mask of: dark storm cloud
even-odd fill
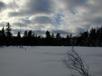
[[[0,1],[0,11],[2,11],[6,6],[6,4]]]

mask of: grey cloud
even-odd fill
[[[76,13],[76,9],[77,7],[86,6],[88,2],[88,0],[61,0],[65,3],[63,4],[67,6],[65,7],[72,12],[74,15]]]
[[[102,25],[102,17],[97,17],[90,22],[97,25]]]
[[[13,26],[26,27],[30,25],[31,23],[32,22],[28,19],[24,18],[20,19],[19,20],[14,22],[13,25]]]
[[[83,25],[83,29],[87,29],[87,30],[91,28],[92,27],[98,27],[102,26],[102,17],[100,16],[101,17],[97,17],[91,18],[87,20],[87,24],[85,25]],[[79,31],[80,31],[80,30],[79,29]]]
[[[101,2],[102,4],[102,0],[92,0],[92,3],[88,3],[88,2],[89,1],[91,0],[86,0],[88,1],[83,3],[86,3],[84,4],[82,3],[78,4],[77,3],[76,2],[75,7],[76,5],[77,4],[77,7],[78,6],[80,7],[84,5],[86,6],[83,6],[87,8],[86,13],[87,11],[87,14],[83,14],[83,16],[79,19],[84,20],[82,22],[78,21],[83,25],[80,26],[84,28],[77,27],[78,32],[81,31],[81,32],[87,30],[91,28],[89,27],[91,27],[95,26],[93,27],[102,26],[102,7],[101,9],[102,5]],[[82,0],[80,0],[80,1],[81,1]],[[72,5],[72,7],[73,7],[73,6]],[[80,12],[80,11],[79,10],[79,12]],[[84,23],[86,24],[83,24]],[[77,25],[77,24],[76,23],[76,25]]]
[[[40,17],[36,17],[33,21],[35,22],[33,23],[44,24],[51,24],[51,20],[50,17],[42,16],[38,16]]]
[[[9,12],[9,17],[21,16],[23,14],[19,12],[14,12],[16,11],[12,12]]]
[[[22,11],[18,12],[14,11],[13,12],[9,12],[8,16],[11,17],[23,17],[28,16],[32,16],[33,14],[26,12]],[[30,12],[30,11],[29,10],[29,12]]]
[[[15,22],[11,25],[18,27],[26,27],[27,25],[21,22]]]
[[[59,11],[60,8],[57,8],[61,6],[59,5],[54,5],[53,1],[55,0],[25,0],[25,4],[22,3],[23,7],[22,6],[20,7],[18,3],[17,7],[18,6],[17,10],[19,10],[18,12],[14,10],[12,10],[12,12],[7,13],[9,14],[9,18],[14,17],[16,21],[16,17],[24,17],[26,18],[20,19],[19,18],[18,22],[14,22],[15,25],[20,25],[28,27],[30,27],[30,25],[35,28],[39,29],[46,28],[47,24],[51,24],[51,25],[55,26],[53,29],[55,30],[59,28],[60,26],[57,26],[57,27],[51,22],[51,18],[47,16],[43,16],[42,17],[43,14],[52,15],[52,14],[55,15],[57,11],[57,13],[58,13],[62,12],[61,13],[65,12],[64,15],[64,17],[66,16],[70,17],[68,19],[66,18],[65,22],[68,22],[65,24],[70,24],[68,25],[76,28],[75,31],[75,33],[77,28],[77,32],[82,31],[86,31],[83,29],[88,29],[92,24],[96,25],[100,25],[101,27],[102,23],[102,0],[92,0],[93,3],[87,3],[91,1],[89,0],[62,0],[62,1],[63,5],[67,8],[66,9],[62,9],[64,10],[59,12]],[[0,2],[0,9],[4,9],[6,7],[5,4],[5,3]],[[55,24],[56,24],[60,25],[61,20],[60,20],[59,16],[56,20]],[[65,27],[61,29],[65,30],[64,28],[65,28],[69,28],[65,26],[63,22],[62,22],[61,26],[62,25],[63,27]],[[27,18],[26,17],[27,16],[29,17],[34,16],[34,18],[30,20]],[[61,1],[61,0],[56,0],[56,2]],[[83,14],[84,10],[87,13]],[[55,16],[53,17],[55,21]],[[42,16],[40,16],[37,16],[40,14],[40,15]],[[74,14],[74,15],[72,14],[73,12]],[[68,12],[68,14],[67,12],[66,11],[68,11]],[[69,12],[69,10],[70,11],[72,12]]]
[[[53,8],[52,8],[52,1],[51,0],[31,0],[28,2],[28,4],[27,4],[27,10],[29,13],[32,12],[32,13],[51,13]],[[28,10],[30,10],[28,11]],[[31,11],[29,12],[29,11]]]
[[[86,20],[87,22],[88,23],[83,25],[82,23],[81,27],[78,27],[77,29],[77,33],[83,32],[89,30],[90,30],[90,28],[94,27],[98,27],[102,26],[102,17],[92,17]],[[90,17],[90,16],[89,15],[89,17]],[[83,22],[84,22],[84,21],[83,20]]]
[[[6,4],[0,1],[0,11],[2,11],[6,6]]]
[[[89,26],[86,27],[86,26],[83,28],[78,28],[76,32],[77,33],[79,33],[87,31],[88,28],[89,30]]]
[[[7,24],[5,22],[0,22],[0,27],[3,27]]]
[[[23,23],[28,25],[32,23],[31,20],[30,20],[26,18],[19,20]]]
[[[88,0],[64,0],[67,4],[73,7],[74,6],[78,6],[86,4]]]
[[[26,1],[26,2],[22,8],[21,8],[19,12],[13,11],[15,12],[10,12],[9,15],[10,17],[15,16],[24,16],[29,15],[40,14],[38,13],[43,14],[51,14],[53,11],[53,1],[51,0],[28,0],[30,1]]]

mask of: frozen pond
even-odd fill
[[[51,46],[46,47],[36,46],[38,47],[34,46],[36,47],[25,47],[21,48],[17,47],[1,47],[0,50],[0,76],[71,76],[72,71],[66,68],[66,67],[63,62],[63,59],[65,59],[66,53],[68,51],[70,51],[71,47],[49,47]],[[102,76],[102,48],[94,47],[75,47],[75,50],[79,53],[90,68],[90,73],[95,76]]]

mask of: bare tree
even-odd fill
[[[68,68],[76,71],[82,76],[90,76],[89,73],[88,67],[87,66],[83,61],[81,57],[74,49],[74,48],[73,46],[70,52],[67,52],[67,57],[65,61],[64,59],[64,62],[67,67]]]

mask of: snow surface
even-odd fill
[[[68,69],[63,62],[63,60],[64,60],[66,56],[66,52],[70,51],[71,49],[71,47],[63,47],[65,46],[59,47],[52,47],[48,46],[46,47],[42,46],[38,46],[30,47],[26,46],[22,48],[16,47],[12,47],[13,46],[9,47],[0,47],[0,76],[71,76],[71,73],[75,73],[71,71],[73,70]],[[84,60],[87,65],[88,65],[90,69],[90,74],[91,72],[92,76],[102,76],[102,48],[96,47],[75,47],[75,49],[81,56]]]

